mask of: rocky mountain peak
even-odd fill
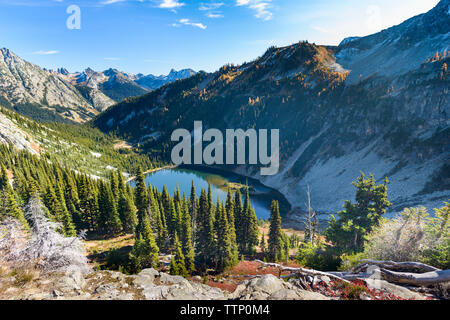
[[[65,68],[61,67],[63,68],[58,68],[57,71],[59,74],[65,75],[69,75],[69,71]]]
[[[438,5],[426,13],[418,15],[407,20],[400,24],[365,37],[352,37],[344,39],[338,47],[337,57],[338,63],[342,64],[346,69],[351,70],[348,80],[352,84],[371,75],[386,76],[393,76],[400,75],[415,69],[437,52],[442,52],[450,50],[450,37],[449,0],[441,0]]]

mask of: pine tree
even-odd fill
[[[195,237],[196,231],[196,225],[198,210],[198,199],[196,195],[196,191],[194,183],[194,181],[192,181],[190,197],[189,213],[191,217],[191,222],[192,236]]]
[[[142,214],[147,211],[148,206],[148,202],[147,187],[145,182],[145,178],[142,170],[139,166],[136,178],[135,197],[135,201],[136,207],[138,211],[138,215]]]
[[[134,233],[136,227],[138,222],[136,212],[136,208],[133,202],[126,193],[122,190],[120,191],[120,195],[118,203],[118,211],[120,219],[122,224],[123,230],[127,233]]]
[[[185,277],[189,276],[185,266],[185,258],[183,254],[182,249],[177,233],[175,233],[174,240],[174,247],[171,261],[170,266],[170,274],[173,275],[179,275]]]
[[[8,177],[7,173],[6,168],[2,162],[0,172],[0,191],[5,189],[7,187],[8,181]]]
[[[64,194],[62,190],[62,187],[59,183],[57,186],[56,193],[61,209],[61,222],[63,226],[63,231],[64,235],[71,237],[77,236],[76,235],[76,229],[71,215],[67,207],[65,200]]]
[[[119,182],[117,176],[114,171],[111,171],[110,174],[110,187],[112,192],[113,198],[116,202],[118,201],[119,197]]]
[[[242,250],[243,244],[245,240],[245,236],[243,226],[243,208],[241,194],[239,189],[235,192],[234,203],[234,211],[235,223],[236,235],[236,239],[240,254],[243,254]]]
[[[225,209],[218,201],[217,206],[219,214],[217,218],[218,219],[217,224],[217,237],[216,260],[216,269],[219,273],[230,267],[235,263],[234,257],[233,256],[231,240],[228,224],[228,220]]]
[[[225,209],[227,217],[229,230],[231,246],[231,250],[232,254],[231,259],[232,265],[236,265],[239,261],[239,255],[237,242],[236,235],[235,221],[234,212],[234,204],[232,192],[230,187],[228,187],[228,190],[226,202]]]
[[[345,201],[344,206],[344,210],[338,212],[339,219],[335,219],[333,215],[325,232],[327,241],[332,242],[337,250],[341,252],[358,252],[363,250],[366,235],[372,231],[374,227],[378,226],[381,218],[391,204],[387,198],[387,185],[389,181],[386,177],[384,183],[377,186],[375,184],[375,179],[372,174],[367,180],[363,172],[353,184],[356,189],[355,203],[354,204],[349,201]]]
[[[278,201],[273,201],[271,206],[270,223],[269,233],[268,248],[268,257],[271,261],[276,262],[280,260],[282,256],[283,248],[283,243],[281,225],[281,217],[279,213],[279,206]]]
[[[180,235],[181,237],[182,248],[185,259],[185,264],[187,272],[190,273],[195,270],[195,255],[193,246],[192,241],[191,222],[191,218],[189,214],[188,204],[185,202],[183,207],[182,226],[182,230]]]
[[[257,223],[257,218],[254,210],[251,206],[251,202],[249,194],[249,189],[247,186],[246,193],[244,199],[244,206],[241,215],[239,223],[240,235],[240,243],[238,240],[238,245],[240,249],[241,254],[247,255],[251,255],[256,252],[255,247],[259,241],[259,231]]]
[[[122,225],[119,214],[117,210],[116,203],[114,199],[113,194],[109,186],[102,182],[100,185],[98,205],[99,205],[100,220],[99,221],[100,225],[100,229],[106,234],[110,233],[114,235],[118,234],[122,229]]]
[[[18,207],[16,197],[13,189],[8,184],[6,191],[6,210],[5,215],[12,217],[16,219],[28,230],[29,226],[25,218],[24,212]]]
[[[119,168],[117,171],[117,177],[119,192],[126,192],[126,186],[124,178],[121,170]]]
[[[260,244],[260,248],[262,253],[265,254],[266,254],[266,249],[267,251],[266,244],[265,233],[263,232],[261,237]]]
[[[73,223],[72,219],[65,205],[64,197],[59,184],[56,184],[57,191],[51,186],[49,186],[46,193],[44,197],[44,202],[46,207],[49,211],[50,217],[53,221],[61,223],[61,233],[67,236],[72,236],[76,235],[75,227]]]
[[[213,260],[215,252],[214,234],[214,230],[212,214],[210,207],[208,203],[208,197],[206,191],[202,189],[200,198],[199,203],[199,208],[197,226],[196,253],[196,264],[200,271],[206,271],[208,268],[213,266]]]
[[[139,222],[136,231],[135,243],[131,252],[130,253],[130,259],[131,263],[136,271],[139,271],[145,268],[150,268],[156,266],[158,263],[158,257],[159,249],[154,238],[147,213],[142,211],[138,211],[138,220]]]

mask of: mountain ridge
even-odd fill
[[[40,121],[50,121],[83,123],[89,120],[112,105],[127,98],[141,95],[151,91],[139,85],[135,80],[143,78],[111,68],[99,73],[89,68],[81,72],[71,73],[64,67],[53,70],[43,68],[24,60],[7,48],[1,48],[0,53],[0,104]],[[189,68],[178,72],[174,70],[167,76],[154,77],[158,84],[153,84],[155,88],[176,80],[189,76],[195,72]]]
[[[278,176],[260,177],[258,168],[242,166],[228,168],[235,172],[256,178],[267,185],[279,189],[294,206],[304,210],[307,186],[311,186],[313,208],[327,214],[341,209],[343,199],[351,199],[353,192],[352,182],[362,171],[375,174],[376,179],[390,178],[390,195],[396,212],[404,207],[422,204],[431,208],[436,207],[448,198],[450,187],[450,174],[447,166],[450,148],[448,138],[450,130],[449,73],[445,67],[450,61],[446,50],[436,53],[435,48],[446,48],[450,26],[447,21],[429,38],[427,33],[419,33],[413,41],[407,41],[414,24],[434,23],[435,19],[444,20],[447,14],[445,0],[428,13],[409,19],[404,23],[375,35],[345,41],[338,47],[319,46],[304,42],[280,48],[272,47],[260,58],[240,66],[228,65],[213,73],[199,73],[187,79],[170,84],[138,98],[127,99],[95,118],[92,122],[104,132],[117,132],[150,151],[158,150],[169,155],[173,144],[170,140],[171,131],[178,128],[192,129],[194,120],[202,120],[204,128],[280,128],[281,167]],[[379,72],[373,72],[369,59],[377,54],[382,46],[391,53],[393,49],[399,50],[389,59],[377,60]],[[404,63],[404,57],[412,50],[418,51],[411,66],[394,69],[392,65]],[[393,35],[402,31],[403,41],[396,41]],[[358,68],[364,64],[368,67],[362,76]],[[349,49],[357,50],[356,54],[348,54]]]

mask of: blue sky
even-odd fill
[[[0,47],[7,47],[26,60],[47,68],[65,67],[72,72],[90,67],[96,70],[104,70],[110,67],[133,73],[167,74],[171,69],[192,68],[196,70],[214,71],[226,63],[241,63],[252,60],[261,55],[271,45],[283,46],[303,40],[320,44],[337,45],[344,37],[367,35],[399,23],[410,17],[427,11],[437,4],[438,0],[233,0],[194,1],[190,0],[0,0]],[[70,16],[66,11],[71,4],[80,7],[81,29],[67,29],[67,21]]]

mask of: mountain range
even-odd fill
[[[202,120],[204,128],[247,128],[280,129],[281,169],[276,176],[260,176],[258,167],[236,166],[227,169],[259,179],[267,185],[279,189],[295,207],[304,209],[307,187],[311,189],[313,208],[319,212],[328,214],[341,208],[343,199],[353,199],[354,189],[351,183],[362,172],[374,174],[379,183],[388,176],[390,200],[394,203],[392,211],[398,211],[407,206],[424,205],[431,208],[437,207],[450,196],[450,116],[448,55],[450,31],[449,0],[442,0],[433,10],[410,19],[398,25],[369,36],[347,38],[338,46],[323,46],[302,42],[280,48],[272,47],[262,56],[252,62],[241,65],[227,65],[213,73],[200,72],[184,80],[167,85],[144,95],[120,102],[96,117],[92,123],[105,132],[114,132],[152,152],[157,151],[169,156],[173,144],[169,139],[175,128],[192,129],[194,120]]]
[[[280,172],[274,176],[260,176],[256,166],[229,166],[224,169],[255,178],[283,193],[294,208],[292,215],[303,210],[307,191],[310,187],[313,207],[327,219],[329,214],[341,208],[343,199],[353,199],[354,191],[352,183],[361,171],[374,174],[379,183],[389,177],[389,198],[394,203],[392,213],[408,206],[424,205],[430,208],[438,207],[449,198],[450,182],[450,127],[449,74],[450,0],[443,0],[430,11],[412,18],[398,25],[365,37],[349,37],[336,46],[324,46],[303,42],[284,47],[271,47],[260,57],[242,65],[225,65],[214,73],[198,72],[188,69],[177,72],[173,69],[168,76],[134,75],[113,69],[97,72],[89,68],[82,72],[70,73],[67,69],[46,70],[24,60],[7,49],[0,49],[0,104],[40,121],[66,121],[90,124],[106,133],[112,132],[152,155],[162,155],[168,161],[173,143],[170,138],[173,130],[180,128],[192,129],[194,120],[202,120],[204,128],[246,128],[280,129]],[[9,120],[3,117],[0,121],[0,141],[12,143],[32,152],[39,151],[32,139],[13,117]],[[45,144],[46,138],[42,135],[38,144]]]
[[[97,72],[89,68],[81,72],[71,73],[65,68],[60,68],[55,71],[43,69],[38,66],[24,60],[8,49],[2,48],[0,52],[0,105],[12,108],[20,113],[41,121],[55,121],[83,123],[89,120],[112,105],[129,97],[139,96],[173,81],[185,78],[195,73],[192,69],[178,71],[172,70],[168,76],[134,75],[112,69],[101,72]]]

